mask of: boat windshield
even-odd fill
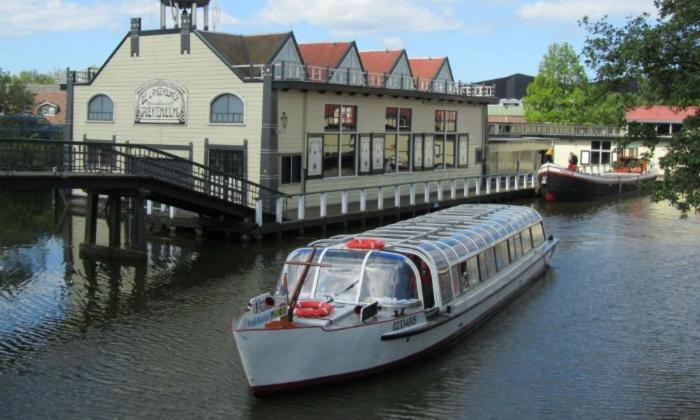
[[[416,274],[408,262],[407,258],[402,255],[380,251],[375,251],[369,256],[365,270],[359,300],[366,303],[378,301],[380,305],[391,306],[405,305],[419,300],[416,282]]]
[[[362,263],[368,251],[362,250],[332,249],[328,249],[321,260],[314,295],[314,299],[326,299],[330,297],[335,301],[353,303],[356,301],[357,292],[361,278]]]
[[[302,263],[298,265],[294,264],[285,264],[277,286],[275,294],[286,299],[290,299],[303,272],[305,267],[303,263],[307,262],[310,255],[313,250],[312,248],[301,248],[294,251],[288,256],[286,261],[292,261]],[[310,298],[313,285],[313,280],[318,267],[309,267],[304,285],[300,294],[300,298],[305,299]],[[322,249],[318,249],[312,261],[314,263],[318,262],[319,257],[322,253]]]

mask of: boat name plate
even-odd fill
[[[396,331],[416,325],[417,321],[417,315],[413,315],[408,317],[396,320],[393,322],[392,331]]]

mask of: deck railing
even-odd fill
[[[48,140],[0,139],[0,175],[16,172],[49,172],[59,174],[84,174],[129,175],[145,177],[186,188],[213,198],[253,209],[261,205],[264,212],[272,213],[278,200],[285,197],[277,191],[265,188],[255,183],[162,151],[145,145],[125,144],[106,142],[68,142]]]
[[[495,85],[474,84],[438,79],[430,79],[382,73],[363,72],[346,68],[342,69],[307,65],[291,62],[274,63],[272,71],[274,80],[287,81],[304,81],[318,83],[372,87],[402,90],[412,90],[459,95],[493,97],[495,92]],[[241,73],[245,80],[263,80],[266,65],[260,64],[252,65],[234,65],[233,68]]]
[[[626,135],[626,129],[615,126],[589,125],[569,125],[547,124],[525,123],[496,123],[494,124],[489,124],[489,134],[493,136],[519,137],[526,136],[551,136],[556,137],[563,136],[586,137],[620,137]]]
[[[439,204],[448,201],[471,197],[530,188],[535,188],[536,176],[535,172],[517,172],[517,173],[451,178],[368,187],[363,187],[293,194],[275,197],[275,223],[291,223],[337,215],[343,215],[410,206]],[[265,223],[263,217],[264,203],[260,199],[256,204],[256,224],[261,227]],[[311,210],[315,214],[309,214]]]

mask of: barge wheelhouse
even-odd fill
[[[360,235],[341,235],[314,242],[291,253],[286,261],[275,292],[252,299],[249,308],[234,324],[234,336],[249,383],[256,394],[362,375],[412,360],[444,345],[476,326],[543,273],[558,241],[552,237],[546,238],[541,216],[532,208],[500,205],[462,205],[371,230]]]

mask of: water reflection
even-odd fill
[[[446,351],[410,367],[358,381],[333,385],[271,399],[255,399],[250,395],[230,331],[231,318],[244,307],[249,298],[273,287],[287,252],[311,239],[300,238],[242,246],[217,240],[198,241],[149,235],[147,263],[128,266],[78,257],[78,242],[83,236],[83,218],[52,212],[50,194],[1,194],[0,201],[0,407],[5,417],[202,417],[344,416],[390,418],[629,416],[656,417],[700,416],[700,328],[700,285],[695,266],[699,258],[700,219],[681,220],[669,207],[637,198],[582,204],[527,202],[543,213],[547,228],[562,240],[550,272],[475,332]],[[107,238],[106,226],[99,221],[98,242]]]

